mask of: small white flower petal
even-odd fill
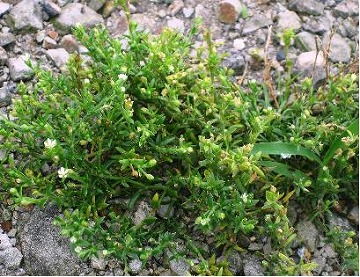
[[[53,140],[49,138],[47,138],[44,142],[44,144],[45,148],[50,149],[54,148],[56,145],[56,140]]]

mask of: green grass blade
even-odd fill
[[[296,155],[305,157],[311,160],[313,160],[319,163],[319,164],[323,164],[322,163],[319,157],[314,153],[308,149],[294,143],[282,142],[263,142],[255,144],[253,150],[252,149],[251,154],[255,154],[259,152],[270,155]]]
[[[311,178],[305,174],[303,172],[293,168],[292,167],[282,163],[270,161],[259,161],[257,164],[261,166],[264,166],[269,168],[273,171],[277,173],[286,177],[287,177],[300,180],[300,179],[307,180],[311,180]]]
[[[349,125],[349,126],[342,134],[342,135],[337,138],[332,144],[329,149],[326,153],[323,159],[323,165],[325,165],[329,163],[329,162],[333,157],[338,149],[343,147],[344,145],[343,141],[342,143],[342,138],[348,136],[349,136],[349,132],[353,134],[351,135],[359,135],[359,119],[356,119],[353,123]]]

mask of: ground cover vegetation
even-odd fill
[[[276,102],[266,85],[254,81],[240,86],[234,82],[231,70],[221,66],[222,56],[218,54],[209,31],[200,32],[207,44],[193,51],[193,38],[199,34],[195,25],[186,36],[166,29],[157,37],[137,29],[137,25],[129,20],[129,32],[121,40],[111,38],[105,28],[100,27],[87,31],[80,25],[75,31],[76,38],[89,50],[87,60],[75,53],[63,74],[57,76],[32,64],[38,80],[34,86],[21,84],[19,88],[20,97],[15,100],[8,118],[1,118],[1,150],[4,154],[1,164],[0,179],[3,200],[11,197],[15,205],[40,205],[55,203],[64,214],[56,220],[64,235],[69,236],[75,252],[84,259],[94,255],[113,256],[127,264],[130,259],[138,257],[145,265],[151,259],[161,256],[166,249],[173,252],[173,259],[182,256],[197,258],[198,263],[191,262],[191,274],[229,274],[226,259],[233,251],[245,251],[241,243],[242,238],[253,236],[271,238],[271,253],[261,254],[269,274],[294,275],[309,273],[316,265],[303,258],[296,264],[291,257],[296,233],[287,216],[287,206],[295,201],[313,218],[322,219],[324,231],[342,256],[343,265],[351,275],[358,270],[358,249],[353,234],[328,229],[323,217],[340,199],[358,203],[358,76],[341,70],[337,76],[329,76],[325,84],[315,90],[310,78],[298,82],[290,73],[281,77],[276,85]],[[135,225],[131,216],[139,201],[147,202],[150,208],[145,218]],[[213,238],[214,250],[209,254],[194,239],[194,235]],[[159,217],[157,211],[166,204],[169,213]],[[183,252],[177,251],[176,242],[180,239],[184,244]],[[215,256],[220,254],[226,258],[222,261],[216,261]]]

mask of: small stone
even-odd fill
[[[326,32],[330,30],[332,24],[330,20],[325,17],[311,17],[310,20],[309,20],[302,25],[303,29],[303,30],[308,31],[315,34],[322,35]]]
[[[224,0],[219,3],[218,10],[218,18],[220,22],[227,24],[234,24],[237,20],[240,14],[242,6],[239,0]]]
[[[9,25],[13,27],[15,30],[23,32],[28,31],[39,30],[43,29],[43,25],[42,12],[41,8],[37,1],[33,0],[23,0],[12,8],[9,15]]]
[[[120,267],[116,268],[114,268],[113,271],[114,276],[123,276],[124,274],[124,270]]]
[[[55,3],[49,0],[45,0],[42,6],[45,13],[51,18],[56,16],[61,12],[61,8]]]
[[[0,250],[2,251],[11,247],[12,247],[10,240],[7,234],[0,234]],[[2,89],[0,92],[0,104],[1,102],[1,93]]]
[[[184,3],[183,0],[176,0],[170,4],[168,8],[168,14],[172,16],[174,16],[184,7]]]
[[[67,52],[72,53],[77,52],[79,49],[79,44],[75,37],[76,36],[70,35],[64,35],[60,42],[60,46],[64,48]]]
[[[263,249],[263,246],[261,244],[257,243],[253,243],[255,242],[249,244],[251,245],[248,246],[248,250],[253,251],[258,251]]]
[[[89,28],[93,27],[98,24],[104,23],[103,17],[90,8],[82,4],[78,3],[72,3],[65,6],[60,13],[60,14],[56,19],[55,24],[59,29],[64,32],[69,32],[74,27],[78,24],[82,24],[85,28]]]
[[[51,38],[55,40],[57,40],[59,36],[59,33],[53,30],[49,30],[47,33],[47,35]]]
[[[318,234],[318,231],[315,226],[311,221],[307,220],[300,220],[296,226],[297,233],[299,237],[305,244],[311,252],[314,252],[316,248],[316,242]]]
[[[6,51],[3,47],[0,46],[0,65],[5,65],[7,63],[8,59],[8,55]]]
[[[287,10],[279,14],[278,22],[277,26],[277,30],[281,32],[287,29],[297,30],[301,29],[301,20],[299,16],[293,11],[292,11]]]
[[[243,262],[244,266],[243,267],[243,271],[245,276],[264,276],[264,270],[261,263],[260,259],[257,256],[248,254],[243,257]]]
[[[340,62],[347,63],[350,61],[351,57],[351,49],[349,45],[344,38],[343,38],[339,35],[335,33],[332,37],[330,43],[330,53],[329,57],[332,62]],[[329,34],[328,34],[324,37],[323,41],[323,45],[328,45],[329,43]]]
[[[63,65],[64,67],[68,61],[70,57],[69,53],[63,48],[60,48],[56,49],[50,49],[46,51],[46,56],[50,58],[55,64],[59,69],[62,69]]]
[[[11,247],[4,250],[5,251],[0,251],[0,264],[3,264],[5,267],[6,268],[11,270],[16,269],[20,267],[21,259],[22,261],[23,256],[20,251],[16,248],[15,247]]]
[[[6,13],[10,10],[10,5],[7,3],[0,2],[0,17]]]
[[[170,262],[170,269],[174,275],[175,274],[177,276],[185,276],[189,274],[190,266],[186,261],[186,260],[182,258],[177,260],[176,259],[172,259]]]
[[[99,256],[101,257],[92,257],[91,260],[91,267],[95,269],[101,270],[105,270],[107,264],[105,259],[104,258],[104,257]]]
[[[148,31],[149,32],[153,32],[156,28],[156,22],[154,18],[144,14],[133,14],[132,17],[133,20],[138,23],[138,25],[139,29]]]
[[[324,4],[321,3],[321,2],[314,0],[304,0],[300,1],[296,0],[292,0],[289,4],[289,8],[292,10],[295,10],[296,12],[303,13],[311,15],[322,15],[324,12]]]
[[[240,38],[236,39],[233,42],[233,47],[237,50],[242,50],[246,47],[244,39]]]
[[[183,14],[185,18],[189,18],[193,15],[195,10],[193,9],[195,8],[189,7],[184,7],[183,10]]]
[[[337,258],[338,256],[338,255],[333,248],[329,245],[325,245],[325,248],[324,246],[322,256],[326,258]]]
[[[358,33],[358,24],[353,18],[349,17],[343,21],[343,26],[346,32],[346,36],[349,38],[351,38],[357,35]]]
[[[105,2],[102,0],[90,0],[89,4],[88,5],[89,7],[95,11],[99,11],[104,5]]]
[[[161,9],[157,12],[157,16],[160,18],[165,18],[167,16],[167,12],[163,9]]]
[[[345,0],[347,1],[343,1],[334,8],[333,11],[334,16],[339,16],[343,18],[346,18],[350,16],[357,16],[359,13],[359,2],[356,0]]]
[[[108,0],[107,2],[106,0],[104,7],[103,6],[103,11],[102,16],[106,18],[106,17],[110,16],[110,15],[116,8],[117,7],[115,1],[113,0]]]
[[[243,263],[241,255],[236,251],[233,251],[229,256],[227,260],[229,264],[229,269],[233,274],[235,276],[240,276],[243,270]]]
[[[138,205],[137,209],[134,213],[133,220],[132,220],[134,225],[139,225],[142,221],[146,219],[149,214],[151,210],[151,208],[147,202],[143,201],[141,201]]]
[[[71,0],[57,0],[58,5],[61,7],[62,7],[69,3]]]
[[[8,32],[1,32],[0,35],[0,46],[5,46],[15,41],[15,37],[12,33]]]
[[[279,63],[280,62],[286,59],[286,56],[284,51],[281,50],[277,52],[276,55],[276,59]]]
[[[316,51],[308,51],[310,52],[301,53],[297,58],[295,65],[300,71],[303,71],[309,68],[313,68],[315,61],[316,61],[315,67],[316,66],[323,66],[324,62],[324,58],[323,53],[321,50],[318,54]]]
[[[297,48],[305,52],[317,50],[316,43],[316,39],[314,35],[308,32],[303,31],[303,32],[298,33],[295,38],[295,44]],[[319,45],[318,45],[320,50],[321,46]]]
[[[312,259],[312,263],[313,262],[317,264],[317,267],[314,269],[313,274],[316,274],[314,275],[319,276],[321,272],[322,272],[325,267],[326,263],[326,258],[319,256]]]
[[[269,26],[273,24],[273,21],[265,16],[260,14],[255,14],[255,15],[245,22],[242,34],[245,35],[246,35],[255,31],[262,28]]]
[[[177,18],[172,18],[167,21],[167,25],[168,27],[177,31],[181,33],[184,33],[185,29],[185,26],[183,20],[181,20]]]
[[[25,57],[19,57],[15,58],[10,58],[8,61],[8,65],[10,73],[10,76],[13,81],[27,80],[31,79],[34,73],[32,69],[26,65],[25,61]]]
[[[159,217],[167,219],[165,218],[172,218],[174,214],[174,207],[170,205],[166,204],[167,205],[161,205],[157,211],[158,212],[156,212]]]
[[[42,47],[46,49],[53,49],[57,47],[57,42],[53,39],[47,36],[43,41]]]
[[[235,74],[235,75],[239,75],[243,74],[245,67],[245,60],[242,54],[238,52],[232,52],[234,53],[230,53],[230,55],[223,60],[222,65],[222,66],[233,69]]]
[[[46,36],[46,31],[44,30],[39,30],[36,35],[36,39],[37,43],[42,43]]]
[[[359,206],[354,206],[349,212],[347,216],[348,219],[352,222],[358,226],[359,226]]]
[[[140,259],[136,258],[137,259],[133,259],[129,262],[129,266],[130,270],[133,274],[137,274],[140,273],[140,272],[142,268],[142,261],[141,263]]]

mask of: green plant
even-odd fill
[[[341,266],[342,270],[346,272],[346,274],[353,275],[358,275],[359,271],[359,250],[358,243],[354,242],[354,238],[356,241],[356,233],[353,231],[343,231],[340,227],[336,227],[333,229],[328,231],[326,235],[329,241],[333,244],[336,251],[340,254],[341,260]]]

